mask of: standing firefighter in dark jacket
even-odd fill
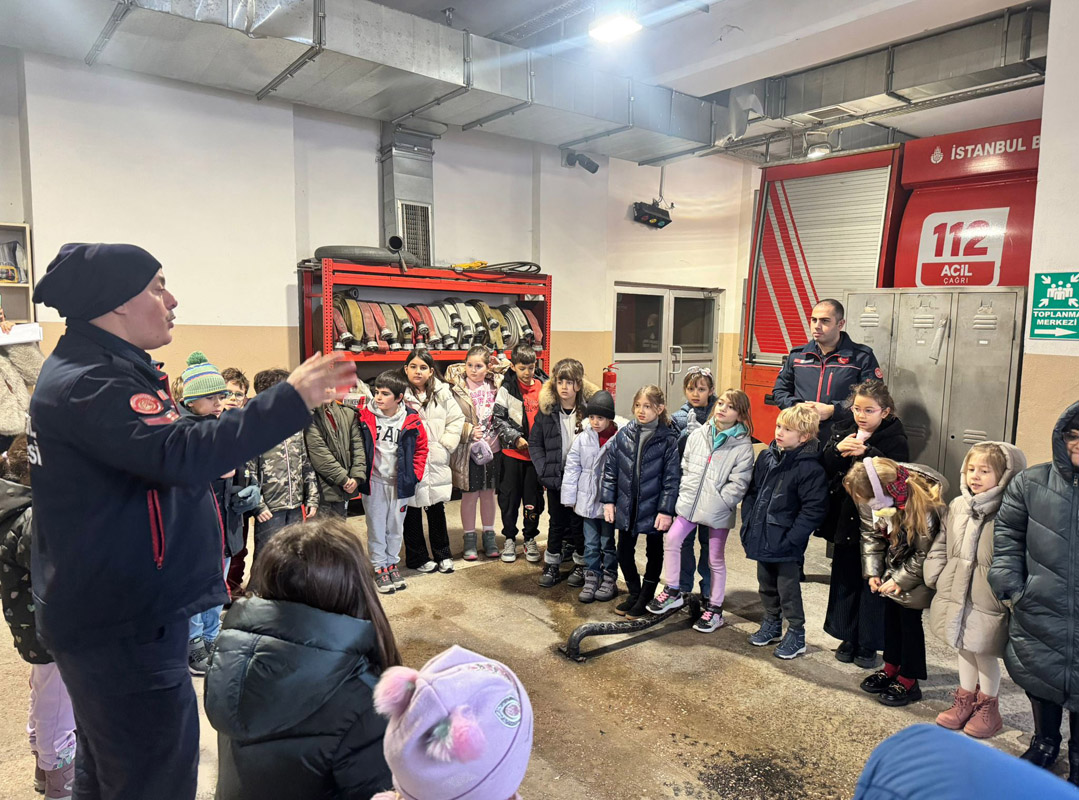
[[[813,309],[810,320],[810,329],[813,341],[791,350],[775,382],[773,396],[776,405],[784,410],[802,402],[816,411],[822,422],[818,438],[821,442],[829,441],[832,425],[850,422],[852,413],[844,406],[854,385],[874,378],[881,379],[883,374],[871,347],[854,342],[844,330],[846,314],[841,303],[833,298],[820,301]]]
[[[1050,769],[1059,754],[1063,709],[1068,709],[1071,735],[1069,746],[1070,782],[1079,784],[1079,403],[1074,403],[1061,415],[1052,433],[1052,461],[1026,468],[1007,485],[996,520],[994,538],[994,559],[987,578],[997,596],[1012,606],[1009,637],[1004,660],[1010,677],[1029,694],[1034,720],[1034,736],[1023,758]]]
[[[210,486],[214,479],[306,425],[312,407],[338,394],[336,386],[351,382],[351,370],[332,356],[311,358],[281,385],[217,420],[199,423],[181,421],[168,391],[170,382],[146,353],[171,342],[176,298],[167,290],[159,261],[133,245],[65,245],[35,289],[34,301],[55,308],[67,319],[67,329],[43,367],[31,404],[28,436],[34,494],[33,587],[39,631],[61,671],[72,698],[78,729],[75,796],[101,798],[194,798],[198,755],[198,714],[187,663],[187,618],[227,599],[222,572],[222,528]]]

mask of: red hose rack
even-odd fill
[[[417,296],[411,302],[430,302],[450,296],[469,298],[481,295],[500,295],[500,303],[525,304],[543,325],[542,351],[538,355],[541,365],[546,367],[550,349],[551,275],[460,271],[440,268],[414,267],[403,273],[398,266],[366,265],[323,259],[320,266],[301,265],[298,269],[300,288],[301,360],[320,350],[324,353],[331,353],[335,342],[332,314],[323,314],[321,343],[313,342],[312,323],[319,301],[323,309],[331,308],[335,287],[362,287],[370,289],[369,300],[386,301],[389,292],[399,296],[413,290]],[[358,362],[405,362],[405,351],[355,353],[344,350],[346,360]],[[467,350],[430,350],[436,361],[464,361]]]

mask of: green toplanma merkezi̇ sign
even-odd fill
[[[1064,272],[1036,273],[1034,278],[1030,332],[1030,339],[1072,339],[1079,340],[1079,272]]]

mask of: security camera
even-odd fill
[[[564,149],[562,162],[565,167],[570,168],[580,166],[591,174],[595,174],[599,168],[599,164],[587,156],[581,153],[577,153]]]

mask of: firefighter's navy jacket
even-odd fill
[[[34,520],[32,579],[40,633],[51,649],[73,650],[91,643],[145,634],[228,600],[222,573],[222,528],[211,486],[212,480],[306,426],[310,413],[297,391],[284,382],[212,423],[181,420],[169,393],[167,376],[154,367],[148,353],[86,322],[72,320],[42,370],[30,406],[29,450],[32,469]]]
[[[784,409],[802,402],[817,402],[831,404],[836,408],[833,417],[822,424],[823,429],[851,415],[844,405],[852,387],[863,381],[883,377],[875,355],[869,346],[853,342],[846,332],[841,332],[840,340],[835,350],[824,356],[816,342],[810,342],[791,351],[775,382],[772,396],[777,406]],[[826,441],[826,433],[822,430],[821,441]]]

